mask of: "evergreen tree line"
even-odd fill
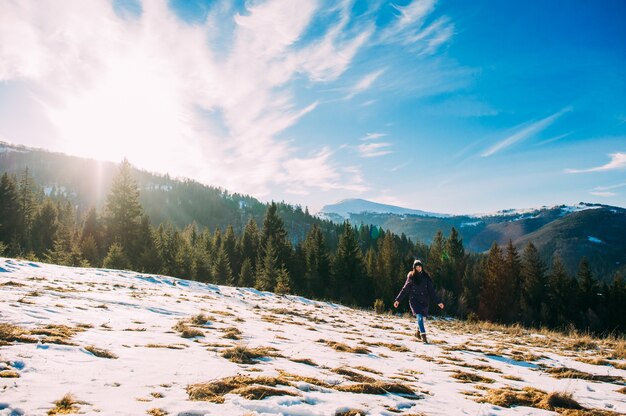
[[[622,276],[616,276],[610,284],[600,283],[590,271],[589,261],[582,258],[577,276],[569,276],[558,256],[547,266],[531,242],[520,253],[510,241],[506,248],[494,243],[487,254],[468,254],[456,229],[452,228],[448,238],[439,230],[431,244],[414,243],[404,235],[398,236],[374,226],[345,224],[322,228],[317,223],[299,231],[303,238],[290,238],[276,202],[269,205],[260,224],[251,216],[239,234],[232,225],[211,231],[192,224],[181,229],[167,223],[154,227],[140,205],[137,183],[132,179],[130,164],[125,160],[113,182],[102,213],[92,208],[82,217],[67,198],[58,194],[47,194],[33,182],[27,170],[17,177],[5,173],[0,179],[0,253],[65,265],[131,269],[147,273],[162,274],[210,283],[256,288],[283,294],[290,293],[318,299],[328,299],[351,305],[370,307],[377,301],[378,307],[389,308],[406,279],[407,270],[415,257],[422,258],[446,307],[446,315],[497,322],[563,328],[572,326],[597,332],[622,331],[626,328],[626,285]]]

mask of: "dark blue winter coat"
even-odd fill
[[[441,303],[435,291],[433,281],[427,272],[417,273],[413,271],[408,273],[406,282],[395,300],[401,302],[408,294],[409,298],[409,303],[411,310],[414,315],[419,314],[428,315],[429,301],[432,301],[436,304]]]

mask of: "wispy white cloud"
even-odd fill
[[[350,89],[349,93],[346,97],[346,100],[348,100],[355,96],[355,95],[367,90],[371,87],[374,83],[385,71],[385,69],[381,69],[370,73],[366,75],[362,78]]]
[[[616,195],[616,193],[608,191],[593,191],[589,192],[591,195],[603,197],[611,197]]]
[[[433,53],[442,45],[452,38],[454,31],[454,26],[447,17],[443,16],[430,23],[427,23],[430,16],[435,9],[436,4],[436,0],[415,0],[405,6],[393,6],[399,13],[397,19],[379,34],[378,41],[382,43],[398,43],[409,46],[420,55]]]
[[[564,114],[572,110],[571,106],[564,109],[541,120],[535,122],[514,133],[505,139],[492,146],[480,155],[484,157],[489,157],[518,142],[526,139],[544,130],[556,121],[560,117]]]
[[[622,169],[626,169],[626,153],[613,153],[608,155],[612,160],[604,165],[596,167],[584,169],[566,169],[565,172],[568,173],[582,173],[595,172],[608,171]]]
[[[380,143],[368,143],[357,146],[360,156],[364,158],[370,158],[383,156],[394,152],[388,149],[392,144],[390,143],[378,142]]]
[[[363,140],[365,141],[370,140],[374,140],[387,136],[387,134],[385,133],[376,132],[372,133],[367,133],[366,136],[363,137],[359,140]]]
[[[594,188],[597,191],[604,191],[626,187],[626,183],[619,183],[621,184],[617,184],[608,186],[602,186]]]

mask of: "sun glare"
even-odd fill
[[[156,63],[139,55],[109,60],[109,64],[98,79],[87,88],[76,91],[68,91],[66,96],[61,98],[59,107],[49,110],[49,116],[58,129],[65,152],[98,159],[119,161],[126,156],[134,165],[153,170],[163,163],[170,153],[169,143],[179,143],[184,142],[182,135],[184,131],[181,110],[182,106],[176,92],[176,87],[173,83],[174,77],[169,77],[166,63]]]

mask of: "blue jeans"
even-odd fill
[[[420,333],[426,333],[426,331],[424,325],[424,318],[422,314],[417,314],[416,317],[418,326]]]

